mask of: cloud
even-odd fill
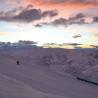
[[[90,4],[89,3],[93,4],[98,2],[98,0],[39,0],[37,1],[33,0],[22,0],[21,2],[23,1],[26,2],[24,3],[29,2],[30,5],[29,5],[25,7],[19,7],[19,8],[8,11],[7,12],[3,11],[0,12],[0,21],[15,22],[27,23],[31,23],[36,21],[36,22],[35,26],[37,24],[46,25],[48,24],[57,25],[55,26],[59,25],[63,25],[65,26],[73,24],[89,24],[94,22],[98,22],[98,17],[93,15],[92,16],[89,14],[88,16],[87,13],[90,13],[90,10],[87,12],[83,12],[87,9],[85,7],[82,9],[82,8],[83,7],[78,4],[78,5],[77,4],[73,6],[72,4],[77,3]],[[37,6],[35,6],[38,2],[39,1],[40,5],[39,7]],[[47,3],[50,3],[50,6],[47,6]],[[79,6],[81,9],[78,9],[76,6]],[[20,1],[18,0],[13,0],[18,2]],[[62,6],[57,6],[58,4]],[[43,23],[40,23],[40,19],[41,21]],[[49,9],[47,8],[46,7],[49,7]],[[4,0],[5,2],[7,1],[5,0]],[[35,5],[32,4],[36,3],[35,4]],[[57,5],[54,4],[57,3]],[[72,8],[76,7],[75,8],[75,9]],[[7,0],[9,1],[11,0]],[[25,6],[24,4],[23,6]],[[46,8],[46,10],[44,9]],[[55,5],[52,5],[53,4]],[[65,4],[67,5],[64,5]],[[50,18],[47,18],[48,17]],[[52,18],[54,19],[51,19]]]
[[[93,17],[85,17],[84,20],[85,23],[90,24],[94,22],[94,21]]]
[[[22,0],[22,1],[27,3],[28,2],[32,2],[45,3],[51,3],[55,4],[60,3],[97,3],[98,1],[98,0],[36,0],[38,1],[34,0]],[[14,0],[17,1],[19,0]]]
[[[94,17],[93,20],[94,18],[94,22],[98,22],[98,17]]]
[[[4,21],[15,22],[26,22],[27,23],[42,19],[43,18],[47,17],[51,17],[51,18],[57,15],[58,15],[57,11],[51,10],[42,12],[41,9],[36,9],[34,8],[30,5],[25,8],[21,10],[20,9],[16,10],[17,9],[6,12],[0,12],[0,21]]]
[[[40,24],[37,24],[33,26],[37,27],[42,27],[42,25]]]
[[[98,6],[98,0],[4,0],[2,1],[0,0],[3,4],[5,3],[9,3],[9,6],[10,9],[10,6],[12,10],[12,6],[18,7],[19,6],[27,7],[25,9],[20,11],[21,12],[17,14],[13,14],[12,17],[9,13],[9,18],[6,14],[5,17],[3,12],[3,17],[0,13],[0,20],[13,21],[20,22],[18,21],[23,22],[27,22],[27,23],[32,21],[39,20],[46,17],[53,17],[57,16],[58,13],[58,16],[61,16],[56,18],[60,19],[55,21],[61,21],[60,17],[65,19],[71,17],[72,17],[72,19],[70,19],[71,22],[68,24],[72,24],[73,18],[71,15],[76,15],[78,13],[85,13],[89,15],[92,15],[94,18],[94,14],[97,14]],[[77,24],[86,22],[89,23],[89,19],[91,18],[82,19],[78,20],[80,19],[78,17],[82,17],[81,15],[76,17],[78,18],[76,20],[75,18],[75,23],[77,23]],[[6,5],[4,7],[5,10],[8,5]],[[25,14],[25,17],[22,16]],[[15,2],[17,3],[13,4]],[[28,6],[28,7],[25,6],[29,5]],[[93,10],[93,11],[90,10],[94,9]],[[63,24],[65,24],[64,21]],[[0,5],[2,6],[1,3]],[[34,14],[31,13],[33,12]],[[12,3],[10,2],[14,2]],[[45,10],[46,8],[46,12]],[[28,18],[29,16],[29,20]],[[59,12],[56,12],[57,11]]]
[[[55,20],[51,22],[51,24],[56,25],[66,25],[64,26],[75,24],[80,24],[78,25],[87,24],[91,24],[97,22],[98,22],[98,17],[95,17],[87,16],[81,13],[78,13],[77,15],[73,17],[69,17],[69,19],[61,18],[55,19]]]
[[[12,20],[24,22],[31,22],[35,20],[38,20],[42,18],[41,10],[39,9],[28,9],[30,10],[25,10],[20,13],[17,15],[13,17],[12,16]]]
[[[82,25],[85,24],[91,24],[95,22],[98,22],[98,18],[96,17],[85,16],[87,15],[85,14],[79,13],[74,16],[72,15],[74,17],[70,17],[67,19],[62,17],[58,18],[56,18],[52,21],[48,22],[43,22],[36,24],[38,25],[42,25],[40,26],[44,25],[48,25],[59,26],[61,25],[66,26],[74,24]]]
[[[75,15],[77,16],[71,17],[68,19],[62,18],[56,19],[52,22],[51,23],[51,24],[56,25],[64,25],[65,26],[73,24],[86,24],[84,20],[85,15],[84,15],[80,13],[79,14]]]
[[[45,5],[63,5],[64,4],[65,5],[65,4],[75,4],[75,5],[79,5],[80,4],[80,5],[82,4],[86,6],[86,5],[89,5],[90,6],[98,5],[98,0],[29,0],[30,1],[30,3],[36,3],[36,4],[40,4],[45,6]],[[28,2],[28,0],[25,0],[26,1],[25,3],[27,3]],[[24,0],[23,0],[24,1]]]
[[[58,15],[57,11],[46,11],[42,13],[43,18],[44,17],[48,16],[53,17]]]
[[[66,25],[67,21],[67,20],[63,18],[60,18],[55,20],[50,24],[57,25]]]
[[[19,0],[21,1],[21,5],[25,5],[24,6],[28,4],[30,4],[38,8],[45,9],[55,9],[61,11],[61,13],[66,11],[67,10],[71,9],[70,10],[70,12],[74,13],[73,12],[74,10],[74,12],[78,10],[78,11],[82,9],[82,10],[85,9],[93,8],[98,9],[98,0]],[[64,13],[66,14],[68,12]]]
[[[97,32],[98,34],[98,27],[95,27],[91,29],[88,31],[96,34]]]
[[[94,37],[98,38],[98,34],[95,34]]]
[[[43,2],[54,3],[98,3],[98,0],[42,0]]]
[[[7,32],[0,32],[0,36],[4,36],[9,35],[12,33],[10,32],[11,33]]]

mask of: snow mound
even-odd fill
[[[93,82],[98,83],[98,65],[97,65],[93,67],[91,67],[82,72],[80,76],[82,78]]]

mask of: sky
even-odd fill
[[[19,40],[29,40],[38,42],[39,44],[50,43],[78,43],[83,44],[98,45],[98,0],[0,0],[0,41],[8,42],[8,41],[12,42],[16,42]]]

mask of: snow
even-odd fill
[[[98,65],[94,66],[90,68],[87,69],[81,73],[81,77],[88,80],[93,82],[98,83]]]
[[[0,98],[65,98],[66,97],[61,96],[55,96],[57,95],[43,93],[34,89],[27,85],[22,82],[18,81],[19,80],[14,79],[2,74],[0,74],[0,89],[1,87],[0,92]],[[69,98],[67,96],[66,98]]]
[[[79,81],[74,77],[77,76],[81,76],[87,79],[92,79],[90,80],[98,81],[97,75],[98,76],[97,71],[98,73],[97,66],[98,62],[96,58],[97,56],[95,55],[97,50],[77,50],[53,49],[33,48],[10,48],[10,47],[6,49],[1,49],[0,54],[0,98],[97,98],[98,94],[98,86],[80,81]],[[20,62],[20,66],[17,66],[16,61],[19,60]],[[91,56],[94,52],[94,55],[90,57]],[[88,63],[89,61],[90,59],[90,63]]]

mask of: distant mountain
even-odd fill
[[[42,47],[47,48],[65,48],[70,49],[77,48],[81,49],[79,48],[97,48],[97,46],[93,45],[84,44],[74,43],[64,43],[60,44],[54,43],[45,43],[45,45],[44,43]]]

